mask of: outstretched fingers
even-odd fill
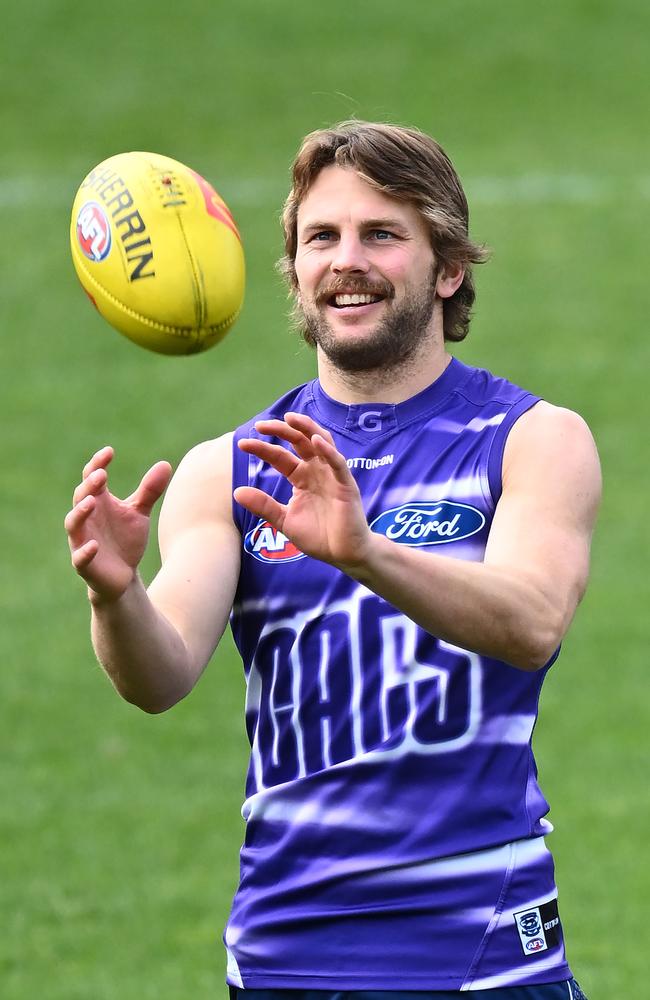
[[[256,421],[255,427],[258,432],[266,436],[279,438],[287,442],[300,458],[307,461],[314,457],[314,453],[309,435],[305,435],[303,431],[293,427],[284,420],[278,419]]]
[[[333,443],[320,433],[315,433],[311,439],[312,445],[317,455],[325,460],[332,471],[337,481],[341,484],[347,486],[354,484],[354,480],[347,465],[345,458],[338,450]]]
[[[290,411],[285,414],[285,421],[287,425],[300,434],[311,441],[316,434],[320,435],[330,444],[334,447],[334,440],[330,432],[325,428],[321,426],[308,415]]]
[[[76,505],[89,496],[98,496],[102,491],[106,489],[108,477],[105,468],[100,467],[86,471],[86,466],[82,480],[75,489],[73,495],[73,503]]]
[[[91,495],[85,497],[75,504],[65,517],[64,522],[64,527],[69,536],[73,536],[79,532],[92,512],[95,506],[95,498]]]
[[[291,445],[300,458],[307,460],[313,458],[315,453],[312,444],[313,434],[319,434],[333,445],[334,441],[329,431],[318,424],[311,417],[290,411],[285,414],[284,420],[277,419],[261,420],[256,422],[255,427],[261,434],[279,438]]]
[[[233,494],[235,501],[255,516],[267,521],[277,529],[282,530],[286,512],[286,507],[259,489],[245,486],[236,488]]]
[[[241,450],[258,458],[271,466],[294,485],[303,484],[302,470],[308,469],[302,462],[310,463],[315,459],[322,461],[330,468],[338,482],[348,487],[354,483],[343,455],[338,451],[331,433],[306,415],[290,411],[285,414],[285,420],[275,419],[256,421],[255,428],[259,433],[285,440],[292,449],[256,438],[248,438],[238,441]]]
[[[153,507],[165,490],[172,476],[172,468],[169,462],[160,461],[145,473],[136,491],[128,498],[128,502],[143,515],[149,516]]]
[[[64,520],[64,525],[68,538],[72,564],[77,571],[81,573],[90,564],[97,553],[99,546],[96,538],[89,538],[86,526],[88,519],[95,509],[96,505],[96,499],[92,494],[84,497],[76,503],[66,516]]]
[[[84,480],[95,471],[101,468],[106,469],[109,464],[112,460],[114,456],[114,449],[110,446],[105,446],[97,451],[91,458],[88,463],[84,466],[82,477]]]
[[[98,552],[99,545],[96,539],[89,539],[87,542],[75,548],[71,548],[71,561],[73,566],[77,572],[82,573],[90,564]]]
[[[238,442],[239,448],[246,453],[253,455],[271,466],[282,475],[290,480],[300,465],[300,461],[297,456],[284,447],[254,438],[245,438]]]

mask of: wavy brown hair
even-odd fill
[[[448,156],[435,140],[415,128],[351,120],[326,129],[314,131],[305,137],[292,166],[292,186],[283,209],[282,220],[286,253],[277,264],[293,292],[298,288],[295,266],[297,243],[297,216],[300,203],[323,168],[330,165],[352,168],[369,184],[390,197],[413,204],[427,224],[437,265],[452,273],[459,265],[465,269],[464,279],[454,295],[443,300],[444,340],[461,342],[468,333],[471,311],[476,295],[471,265],[484,262],[488,255],[485,247],[472,241],[469,236],[469,208],[460,180]]]

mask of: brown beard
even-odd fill
[[[434,268],[431,282],[401,306],[394,306],[394,291],[389,284],[390,295],[386,295],[386,288],[348,279],[340,281],[341,290],[353,293],[382,294],[387,302],[387,313],[377,326],[372,337],[355,340],[353,333],[347,338],[336,339],[333,335],[329,322],[318,308],[306,310],[300,303],[296,302],[294,314],[298,328],[306,342],[312,346],[318,345],[325,355],[337,369],[347,372],[365,372],[400,367],[413,357],[430,323],[436,298],[435,287],[437,274]],[[339,288],[327,288],[317,295],[316,301],[324,305]]]

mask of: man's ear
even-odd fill
[[[436,293],[441,298],[449,298],[455,293],[462,283],[464,277],[465,271],[462,266],[453,266],[449,268],[443,268],[438,275],[436,283]]]

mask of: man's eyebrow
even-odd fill
[[[402,232],[406,232],[408,228],[407,224],[398,219],[390,218],[372,218],[360,220],[360,228],[365,229],[396,229]],[[339,227],[334,223],[325,221],[312,221],[299,228],[302,234],[319,231],[326,231],[335,230]]]
[[[379,218],[363,220],[362,224],[364,228],[373,229],[397,229],[401,231],[407,231],[408,227],[404,221],[392,218],[385,217],[383,218]]]
[[[330,222],[318,221],[314,221],[300,227],[300,231],[303,233],[318,231],[328,231],[336,228],[335,224]]]

